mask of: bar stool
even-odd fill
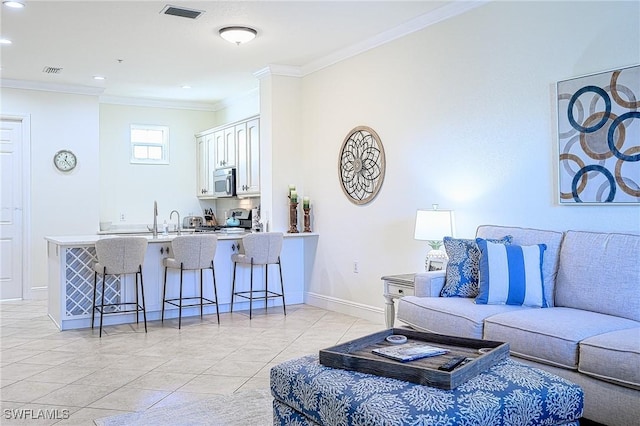
[[[102,334],[104,315],[131,312],[136,312],[136,323],[139,323],[139,312],[142,311],[144,320],[145,332],[147,332],[146,314],[142,273],[142,268],[148,243],[146,237],[116,237],[101,239],[96,242],[95,247],[98,262],[94,266],[94,286],[92,308],[91,328],[94,329],[95,311],[100,312],[100,338]],[[106,279],[108,275],[118,275],[122,277],[128,274],[135,274],[135,302],[122,301],[122,293],[118,302],[105,303]],[[102,286],[100,304],[96,304],[97,282],[98,273],[102,275]],[[140,292],[142,303],[138,304],[138,275],[140,279]]]
[[[173,253],[173,258],[167,258],[163,259],[163,265],[165,265],[163,294],[162,317],[162,323],[164,320],[165,304],[169,304],[179,308],[179,330],[181,328],[182,307],[200,306],[200,316],[203,317],[203,305],[216,305],[216,311],[218,322],[220,322],[217,293],[216,281],[213,260],[215,256],[217,245],[217,236],[214,234],[197,234],[195,235],[178,236],[174,238],[171,244]],[[183,297],[183,274],[185,270],[200,270],[200,294],[195,296]],[[180,270],[180,286],[178,298],[166,298],[167,272],[169,268]],[[203,297],[203,269],[211,269],[214,295],[214,300]],[[196,301],[198,302],[185,304],[184,301]]]
[[[233,312],[233,304],[235,295],[249,300],[250,306],[250,320],[252,317],[252,303],[254,299],[264,299],[265,303],[265,312],[267,309],[267,300],[270,298],[282,298],[284,314],[286,317],[286,308],[280,256],[283,240],[283,234],[278,232],[269,232],[265,233],[255,233],[244,236],[241,241],[242,241],[243,252],[232,254],[232,260],[234,263],[232,287],[232,298],[230,311]],[[236,268],[238,264],[250,265],[251,269],[250,276],[250,290],[235,292]],[[269,290],[268,285],[268,264],[278,264],[280,275],[281,292],[279,293]],[[265,285],[264,290],[253,290],[253,269],[254,265],[264,265],[265,277]],[[258,293],[257,297],[254,293]]]

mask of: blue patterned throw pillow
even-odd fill
[[[464,297],[470,298],[478,296],[478,267],[480,255],[476,241],[472,239],[457,239],[450,237],[444,237],[443,241],[446,253],[449,259],[447,264],[445,282],[440,294],[441,297]],[[508,235],[500,239],[490,241],[503,244],[510,244],[512,240],[512,236]]]
[[[495,304],[518,305],[537,307],[546,307],[543,289],[542,266],[543,255],[546,248],[546,244],[540,244],[527,246],[496,244],[478,237],[476,241],[480,251],[479,274],[479,293],[476,299],[476,304]]]

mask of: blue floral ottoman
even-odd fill
[[[287,361],[272,368],[270,374],[271,393],[274,397],[273,406],[274,425],[380,425],[436,425],[440,426],[475,425],[512,425],[516,426],[533,425],[578,425],[583,412],[583,391],[579,386],[553,374],[507,359],[452,390],[444,390],[383,377],[321,366],[316,355],[312,355]]]

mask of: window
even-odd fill
[[[169,129],[167,126],[147,125],[140,125],[132,124],[130,127],[131,151],[131,157],[130,162],[137,164],[169,164],[169,158],[168,154],[169,144]]]

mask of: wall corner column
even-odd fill
[[[260,91],[260,159],[261,211],[264,221],[269,223],[269,230],[287,232],[289,221],[287,190],[289,184],[295,184],[298,190],[298,194],[302,197],[304,189],[302,167],[301,119],[301,74],[297,68],[291,67],[269,66],[253,74],[259,79]]]

